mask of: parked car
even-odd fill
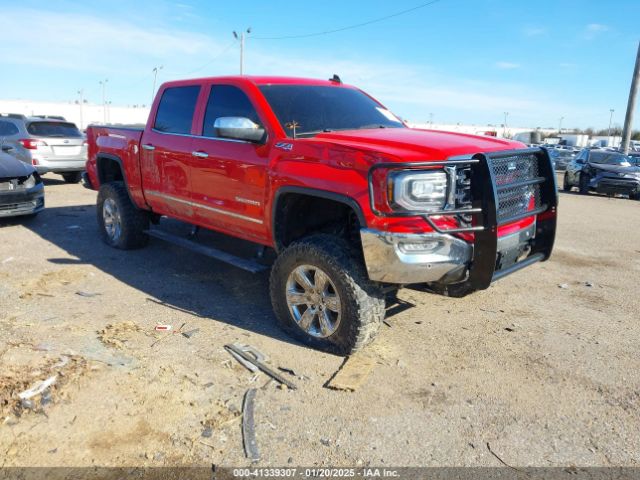
[[[554,164],[556,170],[566,170],[568,164],[577,156],[577,152],[573,150],[573,148],[555,148],[553,149],[549,149],[549,153],[553,160]]]
[[[563,187],[564,191],[571,191],[573,187],[578,187],[580,193],[585,194],[593,191],[610,195],[617,194],[627,195],[633,199],[640,199],[640,169],[631,157],[619,152],[600,149],[596,150],[590,149],[584,149],[568,166],[564,176]]]
[[[161,85],[144,129],[92,126],[88,127],[89,157],[85,181],[90,188],[98,190],[97,221],[103,240],[113,248],[128,249],[143,247],[152,235],[256,273],[269,267],[253,259],[240,258],[154,226],[165,216],[255,243],[257,253],[269,248],[275,258],[270,275],[270,296],[277,320],[285,330],[310,345],[346,355],[373,340],[385,316],[385,296],[408,284],[423,284],[456,297],[489,287],[492,282],[550,257],[555,235],[557,200],[554,171],[545,149],[526,149],[522,143],[497,138],[409,128],[379,102],[355,87],[344,85],[336,77],[329,81],[276,77],[232,76],[170,82]]]
[[[5,153],[0,152],[0,218],[28,215],[34,216],[44,208],[44,187],[40,177],[33,166],[21,162],[12,156]]]
[[[52,173],[61,174],[66,183],[78,183],[81,179],[81,174],[84,170],[87,158],[87,144],[84,136],[74,123],[52,117],[28,117],[18,114],[0,114],[0,141],[3,151],[15,157],[19,160],[35,167],[39,174]]]

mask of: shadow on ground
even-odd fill
[[[187,312],[202,318],[209,318],[293,344],[298,344],[277,327],[269,298],[268,273],[252,274],[182,248],[152,238],[146,248],[130,251],[117,250],[107,246],[100,239],[95,217],[95,205],[73,205],[75,206],[47,208],[34,219],[16,219],[0,222],[0,227],[21,224],[42,238],[67,252],[70,257],[48,258],[49,263],[60,265],[91,265],[129,286],[146,294],[149,302],[160,303],[169,308]],[[233,253],[255,252],[255,245],[211,232],[202,232],[203,241],[214,245],[227,242]],[[189,234],[189,226],[176,222],[163,220],[163,229]]]

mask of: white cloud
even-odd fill
[[[584,38],[588,39],[592,39],[602,33],[609,31],[610,27],[606,25],[597,23],[591,23],[586,26],[584,32]]]
[[[23,9],[3,10],[3,48],[0,54],[0,62],[84,71],[105,72],[135,72],[168,58],[189,58],[206,55],[221,49],[221,45],[205,35],[167,29],[148,29],[123,21],[114,22],[94,16]],[[24,35],[24,18],[29,18],[29,30],[38,35]]]
[[[517,69],[521,67],[521,65],[516,63],[509,62],[503,61],[498,61],[500,62],[496,62],[495,66],[500,69],[509,70]]]
[[[24,69],[33,68],[45,75],[54,71],[68,77],[73,92],[81,75],[93,83],[94,96],[99,99],[98,80],[109,77],[109,97],[115,103],[147,103],[151,88],[153,66],[164,65],[158,81],[195,76],[236,74],[238,67],[238,50],[232,38],[200,34],[165,26],[156,19],[150,28],[136,22],[82,14],[71,14],[14,8],[3,11],[3,48],[0,52],[0,64],[10,64]],[[343,53],[329,52],[320,46],[314,51],[297,50],[289,45],[278,46],[249,38],[245,55],[245,69],[248,74],[306,76],[325,79],[337,72],[346,82],[363,88],[402,116],[415,121],[425,121],[432,110],[460,121],[472,116],[488,121],[506,111],[511,112],[512,118],[527,118],[562,108],[557,100],[517,84],[481,82],[471,75],[467,78],[452,78],[424,65],[393,62],[387,58],[359,57],[355,52]],[[520,69],[520,64],[502,61],[495,64],[498,69]],[[24,18],[30,18],[30,29],[39,33],[35,36],[23,35]],[[46,95],[47,85],[43,79],[41,95]]]
[[[548,31],[544,28],[538,27],[526,27],[523,31],[524,36],[532,37],[545,35]]]

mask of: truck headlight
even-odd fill
[[[447,174],[443,171],[424,171],[420,172],[412,171],[404,171],[390,174],[389,181],[391,182],[389,191],[392,193],[391,203],[407,210],[416,211],[436,211],[441,210],[445,207],[447,198],[448,178]]]

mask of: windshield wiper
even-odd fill
[[[304,132],[300,132],[296,133],[296,137],[310,136],[314,136],[321,133],[328,133],[334,131],[334,130],[329,128],[325,128],[325,129],[313,131]]]

